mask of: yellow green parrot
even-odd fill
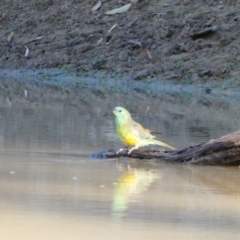
[[[136,122],[132,119],[131,115],[125,108],[121,107],[115,107],[113,111],[113,112],[115,116],[115,120],[117,133],[122,142],[126,145],[126,146],[131,147],[128,152],[129,155],[133,150],[140,148],[138,147],[141,147],[146,146],[152,144],[158,145],[172,149],[176,149],[175,148],[163,142],[156,140],[154,135],[151,134],[151,131],[145,128],[140,124]]]

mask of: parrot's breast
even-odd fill
[[[137,137],[132,134],[131,133],[128,128],[127,128],[123,126],[118,126],[117,128],[117,132],[119,137],[124,144],[128,146],[134,146],[138,144],[139,140]]]

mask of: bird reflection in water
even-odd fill
[[[116,220],[121,220],[124,216],[125,215],[128,208],[130,202],[139,202],[141,197],[144,192],[148,191],[148,190],[151,185],[156,179],[161,178],[160,174],[157,172],[149,170],[139,169],[135,169],[131,168],[128,164],[127,170],[122,174],[118,180],[114,190],[114,193],[112,205],[112,210],[113,218]]]

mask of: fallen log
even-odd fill
[[[148,149],[141,149],[135,150],[129,154],[128,153],[127,148],[124,150],[118,153],[117,150],[112,149],[91,154],[91,158],[108,158],[125,157],[143,159],[156,159],[163,162],[172,163],[183,163],[205,165],[217,165],[232,166],[236,166],[240,165],[240,131],[236,131],[217,139],[215,139],[192,146],[178,150],[170,150]]]

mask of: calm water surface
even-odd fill
[[[236,167],[210,167],[164,164],[154,161],[141,161],[134,159],[118,159],[104,160],[90,159],[89,155],[100,150],[121,147],[122,145],[116,136],[111,108],[103,113],[99,107],[88,113],[79,112],[74,108],[38,109],[16,108],[0,108],[0,120],[1,124],[0,135],[0,204],[1,214],[0,231],[1,239],[7,240],[14,239],[43,239],[48,240],[59,239],[128,239],[132,237],[139,239],[239,239],[240,233],[240,169]],[[151,111],[147,115],[139,112],[134,114],[135,119],[151,129],[164,132],[160,139],[179,148],[195,144],[209,139],[218,137],[239,129],[239,114],[234,107],[226,109],[203,106],[187,108],[172,105],[168,108]]]

